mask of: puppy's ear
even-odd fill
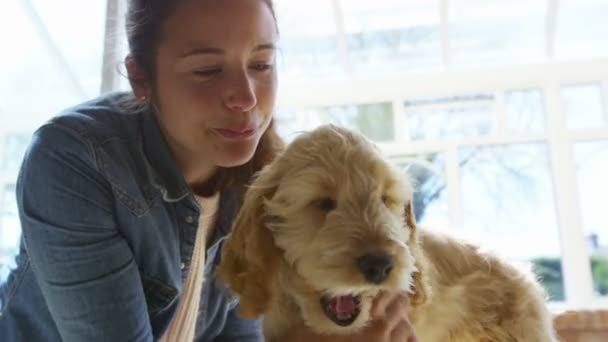
[[[404,212],[405,222],[407,226],[410,230],[410,238],[414,237],[416,234],[416,228],[417,230],[415,214],[412,201],[410,201],[405,205]]]
[[[421,306],[427,301],[431,291],[426,273],[426,259],[419,239],[413,206],[413,204],[410,200],[404,209],[405,223],[410,230],[409,245],[410,250],[414,258],[417,271],[413,275],[413,287],[409,299],[409,304],[415,306]]]
[[[280,250],[275,246],[273,236],[266,224],[265,201],[271,198],[276,190],[277,179],[281,177],[271,164],[262,170],[252,185],[245,194],[243,204],[234,221],[231,234],[224,243],[221,262],[218,268],[218,278],[226,284],[229,289],[240,296],[240,304],[238,313],[242,318],[251,319],[256,319],[268,310],[277,295],[276,277],[280,259]]]

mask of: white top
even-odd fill
[[[196,324],[204,275],[206,248],[206,243],[207,237],[215,222],[219,201],[219,192],[209,197],[205,197],[195,196],[201,208],[201,213],[197,232],[189,271],[177,310],[169,326],[162,339],[163,342],[185,342],[194,340]]]

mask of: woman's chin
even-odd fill
[[[226,148],[221,154],[216,156],[216,165],[222,167],[227,168],[240,166],[245,164],[251,160],[255,152],[255,146],[233,146],[230,148]]]

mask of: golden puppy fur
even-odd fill
[[[369,322],[371,302],[380,290],[407,290],[409,294],[409,317],[421,342],[478,341],[556,341],[543,290],[531,274],[524,273],[495,256],[481,253],[475,246],[463,243],[453,238],[417,229],[411,208],[413,190],[407,177],[391,165],[372,144],[360,135],[342,128],[327,125],[301,135],[271,164],[259,173],[245,196],[242,208],[235,221],[232,234],[225,244],[218,276],[240,297],[239,315],[253,320],[264,314],[264,333],[269,341],[278,340],[295,324],[303,322],[315,331],[322,333],[350,333],[365,326]],[[347,326],[337,324],[327,314],[321,299],[348,295],[358,296],[359,313]],[[371,282],[364,275],[358,262],[363,255],[375,254],[389,255],[393,262],[390,272],[383,281]]]

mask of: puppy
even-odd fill
[[[281,155],[260,172],[245,195],[242,208],[236,218],[231,235],[225,243],[218,275],[232,291],[240,296],[239,316],[252,319],[264,316],[264,334],[269,341],[280,340],[293,325],[303,322],[317,333],[341,334],[352,333],[369,324],[372,299],[382,290],[409,292],[409,317],[421,342],[475,341],[556,341],[543,289],[531,274],[520,271],[499,258],[480,252],[477,247],[450,237],[418,229],[412,210],[412,187],[406,175],[388,162],[374,145],[362,136],[347,129],[326,125],[301,135],[286,148]]]

